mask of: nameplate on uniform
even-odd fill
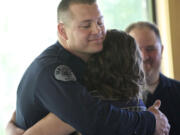
[[[60,66],[56,67],[54,74],[54,75],[57,80],[64,81],[76,81],[76,78],[74,74],[70,68],[71,67],[69,67],[66,65],[58,65]]]

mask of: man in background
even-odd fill
[[[160,109],[167,117],[169,121],[171,126],[170,135],[179,135],[180,133],[180,82],[176,80],[171,79],[162,74],[160,71],[161,60],[162,60],[163,47],[159,31],[156,25],[152,24],[148,22],[139,22],[131,24],[127,27],[126,32],[130,34],[133,38],[134,37],[142,53],[144,69],[146,77],[146,81],[147,85],[145,89],[146,90],[143,95],[144,97],[144,101],[147,106],[147,107],[151,106],[156,99],[160,99],[162,104],[161,105]]]

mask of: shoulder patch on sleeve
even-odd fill
[[[71,70],[70,67],[69,67],[65,65],[58,65],[60,66],[56,67],[54,74],[54,75],[57,80],[64,81],[76,81],[76,78],[74,74]]]

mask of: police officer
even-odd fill
[[[166,118],[158,109],[158,105],[150,107],[149,111],[139,112],[139,113],[124,111],[100,100],[91,97],[88,93],[85,87],[81,84],[82,80],[83,72],[85,68],[85,63],[92,54],[101,51],[103,48],[103,42],[105,35],[105,30],[102,16],[99,10],[95,0],[62,0],[58,8],[58,33],[59,41],[42,52],[39,57],[36,58],[26,71],[19,85],[17,95],[16,118],[15,122],[18,127],[26,130],[44,117],[50,112],[51,112],[66,123],[70,125],[83,134],[89,135],[124,134],[129,135],[136,134],[140,135],[163,134],[168,134],[169,130],[169,125]]]

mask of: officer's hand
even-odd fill
[[[161,106],[161,102],[160,100],[156,100],[152,106],[148,108],[148,111],[152,112],[154,115],[156,119],[156,127],[154,135],[169,135],[170,127],[170,125],[169,125],[167,117],[159,110],[160,104]]]
[[[14,124],[15,120],[15,114],[17,113],[14,112],[11,119],[8,123],[6,129],[6,135],[23,135],[24,131],[24,130],[21,129],[15,126],[17,125]]]

